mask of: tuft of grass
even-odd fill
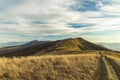
[[[97,80],[97,75],[99,74],[96,74],[98,70],[99,62],[100,55],[96,54],[79,54],[75,55],[69,55],[49,56],[33,56],[29,57],[13,58],[0,58],[0,80]]]

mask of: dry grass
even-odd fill
[[[112,66],[116,72],[117,75],[120,80],[120,58],[118,57],[111,56],[107,56],[106,58],[108,62],[109,60],[109,62]]]
[[[115,57],[120,58],[120,53],[111,51],[104,51],[104,55],[112,56]]]
[[[119,80],[119,79],[114,68],[113,69],[112,64],[108,63],[110,62],[108,61],[104,58],[103,59],[105,66],[107,74],[106,75],[106,79],[104,80]]]
[[[100,55],[96,54],[80,54],[76,55],[70,55],[52,56],[38,56],[30,57],[12,58],[0,58],[0,80],[97,80],[98,73],[97,70],[98,68]]]

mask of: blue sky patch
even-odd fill
[[[0,24],[19,24],[17,22],[9,21],[0,21]]]
[[[45,24],[45,22],[35,21],[31,22],[34,24]]]
[[[68,25],[70,25],[70,27],[77,28],[89,27],[94,25],[96,24],[86,24],[88,23],[84,24],[77,24],[73,23]]]
[[[86,0],[88,1],[83,1],[82,6],[83,7],[77,8],[77,10],[82,12],[87,11],[96,11],[100,9],[97,7],[97,5],[96,1],[90,1]],[[79,4],[78,3],[78,5],[79,5]]]

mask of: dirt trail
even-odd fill
[[[117,75],[119,79],[120,80],[120,67],[118,63],[114,62],[114,60],[110,58],[106,57],[107,61],[111,64],[109,65],[113,65],[112,66],[116,72]]]
[[[101,71],[102,73],[103,75],[104,73],[102,80],[120,80],[118,76],[117,77],[117,73],[114,68],[109,62],[108,60],[107,62],[107,60],[103,53],[105,53],[103,51],[99,51],[99,53],[101,56],[102,63],[104,67],[101,67],[104,69],[100,69],[105,71]],[[100,73],[100,75],[101,75],[101,74]],[[106,75],[106,76],[105,77],[105,75]]]
[[[98,65],[98,69],[96,70],[98,70],[96,74],[97,75],[96,80],[107,80],[107,73],[104,62],[103,61],[101,57],[99,60],[100,63]]]

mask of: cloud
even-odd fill
[[[63,36],[67,37],[76,36],[83,36],[82,34],[88,33],[92,33],[97,34],[95,33],[104,31],[105,32],[115,30],[120,30],[119,24],[120,18],[120,10],[119,12],[120,6],[120,1],[116,0],[51,0],[53,1],[47,0],[18,0],[20,1],[14,0],[5,1],[7,0],[1,0],[0,3],[0,28],[0,34],[1,36],[12,35],[13,37],[14,38],[19,37],[18,36],[22,38],[25,36],[32,37],[29,39],[37,37],[43,38],[46,36]],[[25,38],[28,39],[30,38]]]

